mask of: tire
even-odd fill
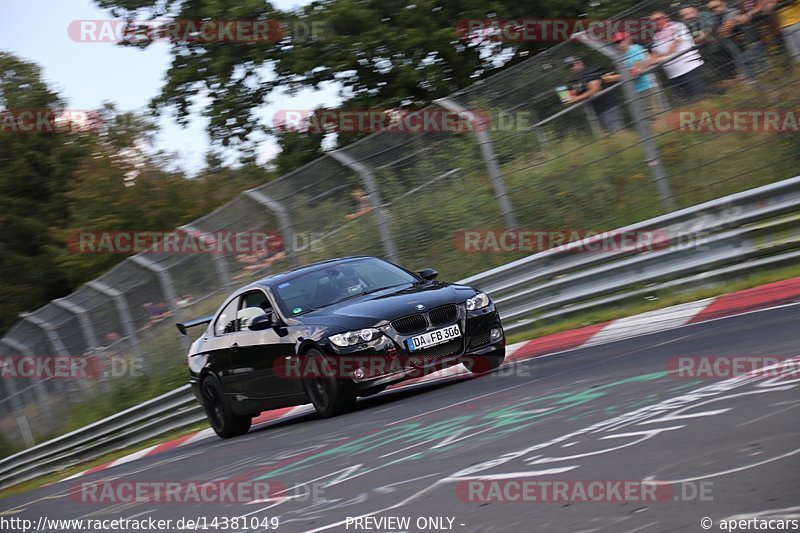
[[[308,376],[303,379],[303,383],[306,394],[317,412],[324,418],[340,415],[351,411],[355,408],[357,399],[352,384],[345,380],[336,378],[335,372],[322,372],[322,374],[333,374],[335,375]],[[316,359],[314,368],[325,368],[324,363],[327,357],[318,350],[313,348],[306,352],[305,357],[309,359]],[[304,365],[306,369],[313,365]],[[334,364],[331,368],[336,368]]]
[[[200,387],[203,406],[212,429],[222,438],[230,438],[246,434],[251,426],[252,417],[248,416],[235,415],[225,398],[221,384],[218,379],[213,376],[207,376],[201,383]]]
[[[462,363],[472,374],[484,374],[495,370],[501,366],[504,361],[504,355],[490,355],[478,356],[475,355],[471,356],[467,356],[462,359]]]

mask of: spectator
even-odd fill
[[[566,68],[576,77],[569,81],[572,98],[565,104],[573,104],[590,99],[611,85],[611,78],[603,75],[599,69],[587,67],[579,57],[570,56],[565,59]],[[591,104],[603,130],[611,132],[624,128],[624,122],[619,102],[616,94],[607,93],[591,100]]]
[[[702,98],[704,92],[703,69],[704,62],[695,48],[695,43],[689,30],[686,25],[680,22],[671,21],[665,13],[658,11],[650,15],[650,19],[655,25],[656,30],[651,56],[647,64],[663,64],[663,68],[677,99],[687,102]]]
[[[738,9],[729,7],[724,0],[709,0],[707,6],[714,16],[713,34],[718,41],[731,53],[742,77],[750,82],[755,81],[755,73],[752,68],[750,56],[745,53],[748,39],[753,36],[746,24],[746,18]]]
[[[762,10],[762,0],[741,0],[738,5],[738,22],[735,37],[739,39],[739,43],[743,51],[743,60],[754,77],[747,79],[753,80],[756,72],[764,70],[766,66],[766,50],[759,27],[763,25],[768,17]]]
[[[638,44],[634,44],[629,34],[622,32],[618,32],[612,37],[612,41],[616,44],[622,55],[622,63],[634,80],[634,86],[636,97],[640,102],[645,117],[652,121],[661,111],[658,83],[653,74],[640,75],[642,71],[647,68],[648,54],[644,47]],[[605,75],[604,80],[616,82],[622,78],[615,73]]]
[[[710,72],[710,77],[714,80],[716,93],[724,93],[723,83],[727,80],[735,79],[737,72],[735,56],[729,47],[724,45],[714,32],[715,28],[715,15],[707,11],[700,11],[696,8],[687,6],[680,9],[679,14],[682,21],[690,31],[702,58],[709,68]]]
[[[372,210],[372,206],[370,202],[369,197],[361,188],[354,190],[351,194],[352,197],[356,202],[358,208],[356,212],[345,215],[347,220],[353,220],[362,216]]]
[[[800,0],[795,0],[778,10],[778,22],[781,28],[781,33],[784,43],[789,54],[795,63],[800,63]],[[775,2],[771,2],[773,6]]]
[[[764,46],[764,51],[766,55],[768,46],[775,44],[784,45],[781,41],[781,29],[776,8],[777,4],[777,0],[759,0],[757,3],[757,8],[753,13],[750,21]]]

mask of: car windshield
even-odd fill
[[[277,286],[275,291],[285,310],[291,316],[296,316],[354,297],[388,288],[415,283],[419,280],[406,271],[382,260],[374,258],[365,258],[332,264],[328,267],[300,274]]]

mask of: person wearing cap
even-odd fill
[[[703,67],[704,63],[698,51],[694,49],[695,43],[691,33],[687,26],[680,22],[672,21],[664,12],[656,11],[649,17],[655,26],[656,32],[654,36],[651,56],[648,65],[662,64],[664,71],[677,98],[685,102],[700,99],[704,93]]]
[[[610,79],[602,74],[600,70],[586,66],[580,57],[568,56],[564,62],[566,67],[574,76],[569,85],[573,98],[565,103],[572,104],[591,99],[590,103],[604,131],[613,132],[625,128],[620,104],[616,92],[614,91],[595,97],[599,93],[611,85]]]
[[[633,80],[636,97],[641,104],[645,117],[651,121],[661,112],[659,89],[657,81],[653,74],[640,74],[648,66],[648,53],[644,47],[634,43],[630,35],[624,32],[618,32],[612,36],[612,41],[618,48],[622,56],[622,64],[629,72]],[[616,72],[605,76],[606,81],[618,82],[622,79]]]

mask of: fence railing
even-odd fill
[[[566,57],[577,56],[602,71],[625,70],[615,60],[580,42],[564,42],[439,101],[426,110],[479,111],[493,117],[487,129],[463,134],[429,131],[418,134],[377,133],[326,155],[273,181],[246,192],[215,211],[184,226],[184,230],[209,236],[222,232],[280,233],[285,249],[264,255],[232,252],[189,254],[150,253],[131,257],[73,293],[25,315],[0,340],[0,358],[23,356],[98,357],[109,370],[93,380],[9,377],[0,380],[0,446],[30,447],[76,426],[76,405],[100,397],[124,403],[131,373],[118,378],[112,364],[140,369],[136,387],[146,387],[154,396],[179,384],[187,339],[176,335],[174,321],[210,313],[230,289],[271,271],[334,256],[365,254],[390,257],[411,268],[435,265],[447,279],[465,278],[492,267],[506,268],[492,275],[492,291],[508,313],[507,320],[512,329],[579,303],[549,271],[551,260],[563,275],[575,273],[574,254],[524,257],[528,254],[470,254],[454,245],[454,235],[465,228],[496,230],[508,228],[606,230],[666,216],[680,231],[680,209],[797,175],[800,135],[740,133],[734,130],[708,133],[686,131],[672,121],[674,112],[688,106],[677,98],[672,82],[656,67],[658,97],[669,104],[643,117],[636,102],[645,96],[629,90],[632,80],[610,86],[605,94],[564,109],[555,89],[573,76],[563,67]],[[710,63],[705,75],[708,91],[691,109],[798,109],[797,77],[777,45],[770,45],[760,64],[747,66],[756,76],[747,84],[735,78],[741,62],[732,57],[733,69]],[[722,241],[710,240],[705,244],[717,251],[717,270],[730,268],[735,256],[726,246],[734,242],[755,260],[767,260],[757,243],[763,229],[743,231]],[[506,275],[512,284],[515,258],[540,266],[526,273],[537,276],[526,293],[501,288]],[[616,130],[598,124],[597,105],[600,96],[615,97],[623,121]],[[626,17],[641,17],[669,5],[664,1],[648,0],[625,13]],[[631,273],[663,260],[655,252],[645,259],[622,254]],[[597,258],[583,265],[587,283],[612,260]],[[687,265],[704,256],[698,251],[681,250],[668,257]],[[615,298],[620,285],[609,282],[592,296],[598,300]],[[549,290],[549,300],[534,295]],[[647,120],[647,132],[637,126]]]
[[[708,202],[638,223],[606,234],[569,244],[558,250],[548,250],[459,281],[486,290],[498,307],[507,333],[535,328],[537,321],[550,319],[583,310],[599,309],[617,301],[639,297],[663,290],[696,287],[741,276],[769,265],[796,264],[800,254],[800,179],[793,178]],[[201,421],[204,415],[187,385],[152,400],[78,430],[0,460],[0,489],[152,438]],[[649,231],[662,238],[656,249],[601,252],[584,251],[607,236]]]

